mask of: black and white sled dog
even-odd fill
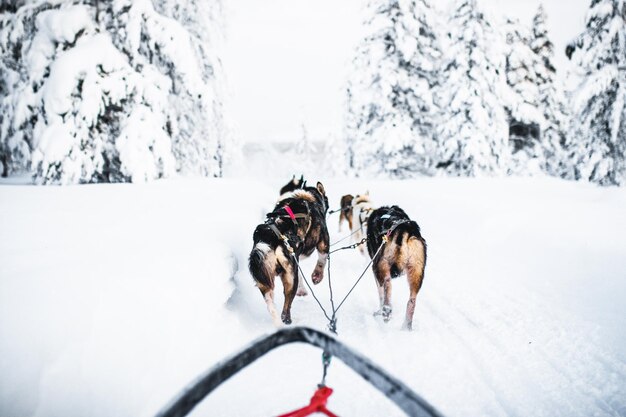
[[[374,314],[382,315],[385,322],[389,321],[392,312],[391,301],[391,279],[405,273],[408,280],[410,292],[403,328],[411,330],[415,307],[416,297],[422,285],[427,256],[426,249],[426,243],[421,234],[419,225],[410,219],[404,211],[397,206],[385,206],[372,211],[367,222],[367,246],[369,254],[372,259],[372,267],[378,289],[380,302],[380,309]]]
[[[303,175],[298,179],[296,179],[295,175],[293,175],[291,180],[285,185],[280,189],[280,196],[281,196],[289,192],[306,187],[306,180],[304,180]]]
[[[265,223],[258,225],[253,234],[253,248],[249,257],[249,270],[264,298],[273,321],[277,325],[281,324],[273,301],[276,275],[281,277],[284,293],[284,301],[281,319],[284,324],[291,324],[291,306],[297,292],[300,282],[297,263],[301,256],[310,256],[316,249],[318,253],[318,260],[312,275],[313,284],[321,283],[329,249],[329,235],[326,223],[326,214],[328,210],[328,200],[323,186],[319,181],[315,187],[305,186],[283,194],[272,212],[268,213]]]

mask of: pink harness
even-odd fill
[[[293,212],[291,208],[287,205],[286,204],[283,208],[285,209],[291,219],[295,222],[296,220],[295,214]]]

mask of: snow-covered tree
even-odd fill
[[[539,90],[535,69],[538,65],[539,58],[530,47],[530,31],[517,20],[507,20],[505,27],[507,48],[506,57],[506,79],[509,89],[504,102],[508,117],[509,133],[509,143],[512,155],[508,171],[517,174],[533,174],[539,172],[541,163],[542,153],[540,145],[543,116],[539,104]]]
[[[216,3],[188,1],[179,5],[174,2],[142,0],[113,0],[109,2],[46,1],[40,0],[26,3],[0,16],[0,49],[3,55],[0,87],[3,91],[0,104],[0,156],[6,160],[10,170],[31,169],[39,183],[63,183],[142,180],[162,177],[177,172],[207,175],[220,175],[224,134],[220,90],[220,61],[210,52],[211,40],[202,27],[212,27],[212,8]]]
[[[506,67],[506,77],[509,90],[505,97],[505,105],[509,120],[509,143],[512,152],[511,163],[508,171],[517,174],[536,174],[542,171],[555,176],[566,176],[568,160],[564,149],[567,120],[563,91],[556,77],[556,69],[553,63],[553,46],[548,37],[545,11],[540,6],[533,20],[532,31],[516,20],[508,20],[504,26],[507,44]]]
[[[586,19],[586,28],[566,50],[567,55],[578,67],[583,79],[578,88],[573,92],[574,102],[573,132],[569,145],[572,159],[576,162],[574,176],[578,179],[586,179],[603,185],[622,184],[626,181],[626,0],[592,0]]]
[[[222,65],[218,54],[221,43],[221,27],[222,6],[220,0],[151,0],[158,15],[153,15],[149,6],[137,13],[137,18],[147,22],[154,18],[155,27],[152,34],[149,29],[141,29],[142,36],[148,36],[150,40],[137,50],[130,43],[135,34],[130,34],[122,47],[136,55],[132,58],[138,61],[147,59],[172,79],[172,88],[168,97],[170,106],[177,109],[172,119],[174,133],[172,137],[172,147],[177,163],[177,170],[182,173],[209,176],[221,175],[223,161],[229,142],[221,139],[227,134],[223,114],[224,98]],[[135,5],[136,1],[126,0],[119,5],[118,10],[126,7],[123,3]],[[173,25],[161,16],[174,20],[178,25]],[[156,35],[158,30],[164,30],[164,34]],[[156,60],[152,61],[152,56],[161,56]],[[145,25],[141,21],[136,25]],[[125,23],[119,20],[115,23]]]
[[[547,17],[544,8],[540,5],[533,19],[532,32],[530,40],[530,47],[539,60],[533,63],[534,81],[538,90],[538,106],[543,115],[541,124],[541,146],[543,154],[541,161],[541,169],[549,175],[566,178],[571,170],[572,162],[566,152],[566,136],[569,126],[569,113],[561,80],[557,76],[556,68],[553,62],[554,58],[554,47],[549,38],[546,21]]]
[[[438,83],[438,65],[441,53],[434,27],[435,14],[427,0],[372,0],[368,7],[368,17],[365,23],[367,33],[357,50],[353,69],[347,89],[347,114],[346,131],[349,165],[356,175],[370,174],[399,177],[408,177],[428,171],[430,163],[428,156],[437,112],[431,89]]]
[[[445,48],[446,54],[442,78],[445,82],[441,94],[442,107],[446,113],[439,127],[436,163],[436,168],[441,172],[453,175],[468,176],[505,173],[509,165],[510,153],[508,142],[508,122],[503,103],[506,86],[504,71],[505,48],[503,39],[497,35],[491,23],[479,9],[475,0],[463,0],[458,2],[450,19],[449,45]]]

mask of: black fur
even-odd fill
[[[300,178],[296,180],[295,175],[294,175],[290,181],[280,189],[280,195],[282,195],[289,192],[306,187],[306,179],[305,181],[302,174]]]
[[[256,281],[263,285],[270,287],[272,286],[274,277],[270,276],[270,275],[266,270],[264,266],[264,253],[260,250],[253,248],[250,254],[249,259],[249,269],[255,280]],[[257,235],[257,231],[262,226],[258,226],[254,234]],[[255,239],[255,245],[257,243]]]
[[[391,237],[396,239],[397,244],[401,243],[402,237],[405,232],[412,236],[416,237],[423,240],[419,225],[414,221],[410,220],[409,216],[399,207],[394,205],[390,207],[386,206],[381,207],[375,210],[371,213],[367,223],[367,246],[370,257],[373,257],[380,246],[382,242],[383,237],[394,224],[398,223]],[[399,222],[406,221],[402,223]]]

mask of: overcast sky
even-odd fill
[[[231,94],[230,113],[237,135],[244,141],[287,141],[300,138],[303,123],[312,139],[319,139],[341,135],[342,114],[344,106],[344,86],[347,75],[347,66],[361,34],[362,12],[367,0],[225,0],[227,34],[224,63]],[[568,65],[563,51],[567,42],[578,34],[584,28],[584,17],[591,0],[542,0],[548,15],[548,29],[556,46],[557,62],[562,72]],[[482,0],[494,15],[516,17],[529,24],[541,0]],[[445,2],[432,1],[438,4],[445,6]]]

